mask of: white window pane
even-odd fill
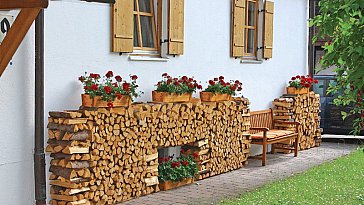
[[[142,37],[143,47],[155,48],[154,36],[153,29],[153,18],[148,16],[140,16],[140,20],[142,33]]]
[[[146,12],[151,13],[151,1],[153,0],[139,0],[139,11],[142,12]]]
[[[248,25],[251,26],[255,26],[256,12],[256,4],[253,2],[249,2],[248,5]]]
[[[248,31],[246,35],[247,47],[247,53],[249,53],[253,54],[255,50],[254,48],[255,46],[255,30],[251,29],[248,29]]]
[[[138,30],[138,26],[137,15],[134,15],[134,47],[140,47],[140,44]]]

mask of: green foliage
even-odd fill
[[[337,96],[334,101],[334,105],[343,106],[351,105],[355,107],[349,113],[343,114],[343,118],[349,115],[355,115],[353,134],[358,134],[364,128],[364,105],[363,101],[364,89],[364,22],[363,14],[364,10],[364,0],[322,0],[319,2],[320,14],[310,21],[310,26],[316,26],[318,30],[318,34],[314,37],[313,41],[327,37],[331,39],[323,46],[325,53],[321,61],[322,67],[326,68],[332,66],[337,66],[335,70],[337,79],[337,84],[330,85],[328,92]]]
[[[197,166],[195,162],[193,161],[191,156],[182,156],[173,161],[171,156],[164,159],[163,158],[159,158],[159,162],[158,171],[159,175],[158,177],[161,182],[168,181],[177,182],[187,178],[194,178],[194,175],[197,174]]]
[[[206,92],[218,93],[223,94],[236,95],[236,91],[241,91],[242,89],[242,83],[238,80],[234,80],[236,81],[231,80],[230,82],[226,82],[225,83],[223,75],[218,78],[214,78],[213,80],[209,80],[209,84],[207,88],[203,91]]]
[[[180,78],[173,78],[166,73],[164,73],[163,75],[162,73],[163,80],[159,81],[156,86],[158,86],[157,87],[156,91],[161,92],[175,93],[178,94],[191,93],[196,92],[197,89],[202,89],[202,86],[198,84],[196,80],[195,80],[191,77],[184,76]]]
[[[252,204],[257,205],[265,205],[270,204],[283,205],[314,205],[323,204],[327,205],[342,204],[364,204],[364,192],[363,194],[364,184],[363,176],[364,170],[364,154],[361,148],[359,150],[347,156],[311,169],[305,172],[281,181],[275,182],[267,185],[254,191],[246,193],[238,198],[224,200],[220,205],[248,205]]]

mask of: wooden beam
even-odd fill
[[[13,9],[30,8],[47,8],[48,6],[48,0],[1,0],[0,3],[0,9]]]
[[[20,44],[27,33],[33,22],[41,9],[39,8],[35,8],[31,9],[21,9],[21,10],[9,31],[8,32],[0,46],[0,78],[10,61]]]

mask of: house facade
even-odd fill
[[[250,100],[252,110],[256,110],[269,108],[273,99],[283,94],[291,76],[308,74],[308,0],[274,0],[274,7],[268,20],[266,16],[266,2],[259,0],[212,1],[205,0],[195,1],[187,0],[183,1],[151,0],[130,2],[119,0],[113,8],[110,4],[90,3],[75,1],[51,1],[45,12],[45,78],[44,86],[45,114],[44,118],[46,127],[48,112],[54,110],[77,109],[81,104],[82,85],[76,79],[86,71],[103,74],[110,70],[124,77],[135,73],[138,77],[139,89],[145,93],[135,101],[151,102],[151,93],[162,74],[166,72],[172,76],[193,76],[206,86],[209,79],[223,75],[227,79],[243,81],[242,95]],[[1,146],[0,171],[2,184],[0,198],[3,204],[33,204],[34,194],[33,154],[34,144],[34,55],[34,26],[29,31],[0,80],[0,95],[2,99],[0,108]],[[268,36],[271,40],[271,45],[267,46],[267,29],[265,21],[272,21],[272,32]],[[0,11],[0,15],[16,15],[17,11]],[[239,26],[239,31],[233,30]],[[199,97],[197,92],[193,97]],[[252,151],[258,153],[258,148]]]

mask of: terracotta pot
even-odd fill
[[[192,98],[192,94],[190,93],[185,93],[180,95],[180,94],[173,93],[169,94],[168,92],[162,92],[152,91],[152,98],[153,102],[162,102],[166,103],[177,102],[190,102]]]
[[[205,102],[209,102],[224,101],[232,100],[232,96],[229,94],[224,94],[208,92],[200,92],[200,97],[201,101]]]
[[[193,183],[194,181],[194,179],[192,178],[189,178],[185,179],[179,182],[166,181],[162,183],[159,184],[159,189],[163,191],[169,190],[172,189],[183,186],[189,184]]]
[[[287,94],[305,94],[309,93],[309,88],[299,88],[291,87],[287,87]]]
[[[87,94],[83,94],[81,95],[82,99],[82,106],[87,107],[108,107],[108,102],[103,100],[102,100],[101,96],[96,96],[93,98],[89,97],[91,96]],[[131,102],[131,98],[132,97],[123,95],[121,99],[116,99],[112,102],[114,107],[121,107],[130,106]]]

